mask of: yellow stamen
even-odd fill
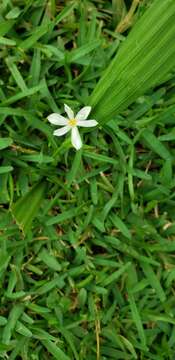
[[[77,120],[74,118],[68,120],[68,124],[71,126],[76,126],[77,124]]]

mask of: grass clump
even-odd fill
[[[50,359],[66,360],[167,359],[172,360],[174,356],[175,309],[174,290],[175,267],[174,254],[175,244],[174,185],[174,132],[175,104],[173,67],[167,80],[140,96],[127,108],[111,117],[109,122],[91,132],[82,132],[84,147],[76,153],[72,146],[68,135],[65,139],[53,137],[53,129],[46,118],[51,112],[63,113],[63,103],[67,104],[77,111],[84,105],[89,105],[90,96],[116,53],[131,34],[129,26],[123,33],[114,31],[121,20],[115,12],[116,4],[122,6],[127,13],[133,1],[72,1],[30,1],[2,1],[0,8],[0,38],[1,68],[0,91],[1,96],[0,113],[1,134],[0,145],[1,152],[0,183],[0,358],[29,360]],[[133,23],[144,16],[153,1],[144,1],[136,8]]]

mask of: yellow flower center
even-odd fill
[[[68,120],[68,124],[71,126],[76,126],[77,124],[77,120],[74,118]]]

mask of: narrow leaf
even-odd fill
[[[42,200],[46,189],[46,184],[47,183],[43,182],[36,185],[26,194],[21,198],[14,204],[12,206],[11,210],[14,217],[19,227],[23,232],[25,234],[27,233],[30,228],[32,224],[33,219],[35,218],[37,214]]]
[[[70,359],[57,345],[53,342],[49,340],[41,340],[42,343],[46,348],[50,354],[52,354],[54,359],[61,360],[70,360]]]

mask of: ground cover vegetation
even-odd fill
[[[141,1],[131,0],[58,1],[54,0],[1,0],[0,5],[0,172],[0,358],[11,360],[96,360],[130,360],[134,359],[153,360],[173,360],[175,355],[175,300],[174,291],[175,269],[175,195],[174,159],[175,121],[175,64],[174,25],[175,1],[145,0]],[[69,133],[64,137],[53,137],[54,127],[46,120],[50,113],[64,114],[65,103],[77,112],[84,106],[92,105],[92,118],[100,123],[96,128],[81,129],[83,147],[77,151],[72,147]]]

